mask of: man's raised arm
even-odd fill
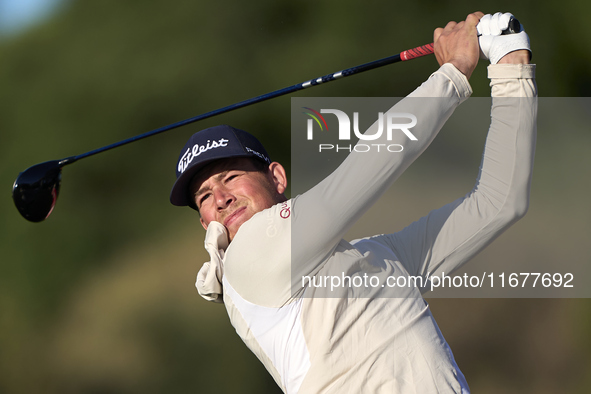
[[[466,21],[458,23],[451,22],[445,28],[437,31],[437,57],[446,63],[406,99],[402,100],[387,112],[411,113],[419,120],[412,130],[418,140],[409,142],[404,135],[394,135],[388,142],[385,135],[373,142],[404,145],[404,151],[394,154],[387,152],[374,154],[369,157],[366,153],[352,152],[335,171],[311,190],[293,200],[292,235],[292,273],[295,278],[312,273],[317,267],[336,246],[350,227],[356,221],[429,145],[456,107],[472,93],[467,79],[478,62],[479,50],[476,28],[481,13],[468,15]],[[377,121],[365,134],[374,134],[378,127]]]
[[[525,49],[517,49],[506,54],[488,67],[488,76],[491,81],[493,103],[491,111],[492,120],[487,137],[480,170],[474,189],[462,198],[430,213],[425,217],[396,234],[376,238],[392,248],[411,274],[423,274],[450,273],[474,256],[526,213],[528,206],[536,137],[537,91],[535,80],[535,65],[529,64],[530,52]],[[519,48],[524,46],[523,37],[513,46]]]

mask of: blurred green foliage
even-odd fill
[[[228,123],[257,134],[275,159],[289,165],[289,98],[281,98],[129,145],[65,168],[60,198],[52,217],[41,224],[30,224],[17,215],[8,191],[19,171],[39,162],[71,156],[235,102],[430,42],[433,29],[475,10],[472,2],[423,0],[412,2],[373,0],[362,2],[260,1],[174,2],[159,0],[72,0],[52,19],[18,36],[0,39],[0,184],[4,191],[0,206],[0,393],[89,393],[278,392],[272,380],[232,331],[222,307],[201,301],[191,285],[200,263],[206,259],[201,247],[203,233],[193,212],[170,206],[168,199],[178,150],[192,133],[217,123]],[[553,392],[549,380],[574,392],[588,392],[591,382],[574,368],[560,378],[529,365],[523,375],[502,369],[514,346],[525,353],[541,343],[532,339],[531,347],[505,339],[528,328],[529,321],[495,340],[499,344],[481,349],[473,344],[491,337],[462,341],[463,333],[448,316],[470,319],[470,314],[453,309],[483,308],[476,330],[488,322],[485,316],[496,316],[497,322],[536,307],[558,313],[567,326],[555,328],[564,338],[585,338],[584,330],[590,328],[588,301],[524,301],[517,304],[491,301],[481,304],[449,300],[440,322],[454,349],[471,385],[483,392],[512,392]],[[532,39],[541,96],[591,96],[591,33],[586,27],[589,2],[528,1],[517,3],[508,1],[482,2],[477,6],[484,12],[511,11],[521,19]],[[405,96],[437,67],[433,57],[391,66],[306,91],[302,96]],[[557,350],[561,364],[589,370],[589,339],[567,344]],[[444,168],[457,169],[457,162],[474,154],[472,149],[459,150],[453,157],[435,154],[430,161]],[[481,66],[471,78],[476,96],[488,96],[485,66]],[[562,139],[559,154],[565,155],[576,146],[582,156],[588,145]],[[552,180],[567,177],[540,175],[538,189],[553,190]],[[569,178],[562,187],[576,196],[578,186]],[[589,226],[581,228],[581,243],[588,241]],[[578,173],[588,178],[587,160]],[[542,344],[556,340],[537,333]],[[574,196],[573,208],[585,205]],[[546,163],[550,174],[558,168]],[[547,144],[548,155],[557,151]],[[570,157],[572,166],[577,167],[576,157]],[[580,133],[585,144],[589,134]]]

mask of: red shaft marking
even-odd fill
[[[419,57],[427,55],[432,54],[434,53],[433,44],[432,42],[431,44],[429,44],[418,47],[401,52],[400,57],[402,61],[410,60]]]

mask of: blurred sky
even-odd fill
[[[0,35],[9,35],[18,33],[43,20],[54,12],[66,0],[0,0]]]

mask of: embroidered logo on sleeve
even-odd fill
[[[281,218],[286,219],[290,217],[291,212],[287,202],[283,202],[281,206],[280,215]]]

